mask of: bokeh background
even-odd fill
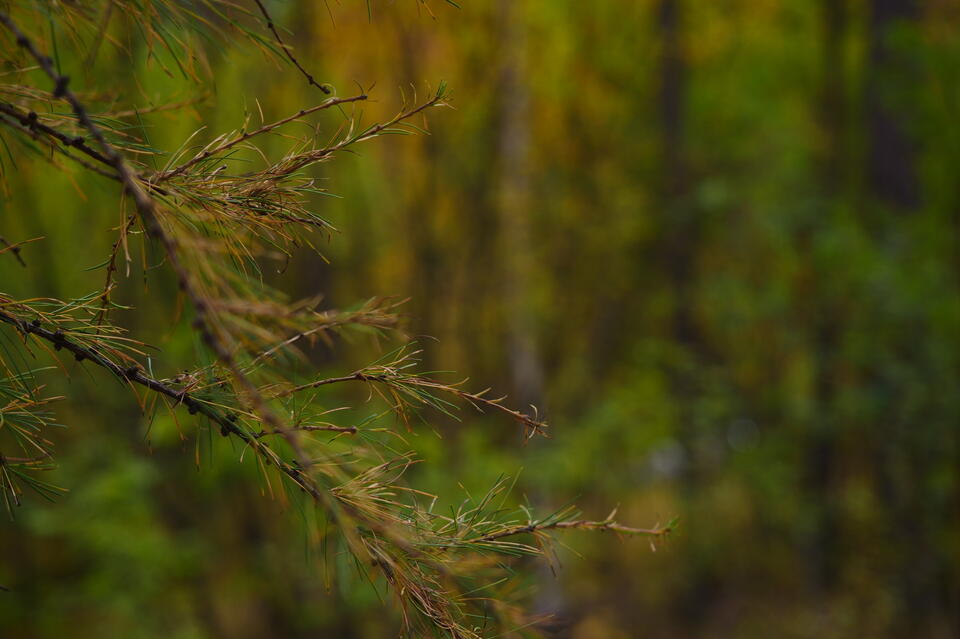
[[[516,491],[547,512],[574,500],[591,519],[619,506],[619,519],[642,527],[680,517],[679,531],[654,553],[645,541],[577,533],[563,537],[556,567],[533,562],[517,580],[560,637],[960,637],[960,181],[960,4],[950,0],[555,0],[467,0],[459,10],[437,2],[332,2],[269,2],[306,66],[345,95],[376,84],[362,117],[371,123],[446,80],[456,108],[431,112],[428,136],[381,138],[314,170],[334,197],[315,204],[340,231],[321,248],[329,263],[305,252],[290,263],[282,280],[295,297],[321,294],[329,307],[344,308],[375,295],[406,297],[407,333],[420,338],[426,370],[450,370],[547,414],[553,438],[521,446],[514,424],[462,410],[460,423],[438,416],[407,438],[427,461],[411,470],[411,483],[452,500],[520,471]],[[149,432],[134,399],[97,373],[71,363],[69,383],[50,378],[51,392],[61,393],[57,481],[71,490],[54,505],[33,498],[0,528],[0,635],[13,637],[396,637],[397,619],[364,584],[335,583],[303,547],[300,514],[263,495],[255,470],[225,447],[197,467],[191,426],[159,415]],[[119,219],[116,186],[95,176],[70,179],[30,162],[7,169],[0,230],[8,239],[47,238],[23,249],[28,268],[0,261],[2,289],[18,296],[78,297],[102,287],[102,263]],[[152,145],[172,151],[202,123],[211,131],[231,130],[259,108],[272,120],[319,100],[296,72],[240,42],[210,48],[205,101],[176,113],[145,115],[143,128]],[[108,46],[79,84],[144,104],[177,101],[199,88],[120,20],[110,28],[136,53],[133,66]],[[173,323],[175,283],[134,269],[121,294],[135,308],[119,321],[160,346],[165,367],[192,361],[196,344],[186,325]],[[343,375],[393,346],[355,337],[314,352],[316,366]],[[361,415],[381,410],[344,388],[327,395]],[[318,120],[332,136],[340,120]]]

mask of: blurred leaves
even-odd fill
[[[420,526],[453,544],[471,523],[526,526],[551,513],[573,499],[597,523],[619,502],[618,522],[682,521],[660,553],[604,535],[574,534],[556,552],[558,579],[516,556],[508,594],[533,599],[565,636],[719,636],[952,636],[958,563],[958,384],[957,192],[958,14],[950,2],[931,2],[891,33],[889,44],[912,64],[908,78],[876,70],[874,2],[676,2],[683,76],[676,178],[665,157],[663,2],[465,3],[455,12],[436,2],[419,16],[413,3],[266,3],[290,51],[336,95],[371,95],[362,108],[297,117],[258,139],[262,155],[239,143],[169,180],[168,202],[195,210],[193,222],[171,215],[165,220],[215,287],[224,328],[249,350],[245,364],[272,393],[284,387],[264,349],[302,385],[388,367],[391,379],[322,385],[279,404],[294,425],[356,427],[358,432],[304,431],[337,465],[377,468],[366,484],[337,483],[344,494],[433,508]],[[41,395],[83,397],[58,411],[74,427],[55,436],[64,461],[92,448],[89,460],[35,475],[72,490],[51,509],[37,500],[0,534],[6,547],[27,549],[0,570],[0,613],[28,637],[113,632],[194,636],[382,636],[396,630],[397,619],[379,613],[387,584],[377,566],[358,566],[292,492],[289,499],[263,500],[265,470],[214,426],[193,430],[167,410],[154,412],[150,458],[140,458],[149,425],[83,374],[50,383]],[[118,78],[105,94],[75,82],[118,147],[173,151],[165,156],[138,154],[145,179],[324,99],[291,65],[251,4],[213,26],[174,15],[173,40],[138,3],[116,3],[93,72]],[[77,274],[77,265],[99,265],[121,235],[111,301],[137,310],[109,312],[135,335],[156,335],[164,354],[149,356],[156,377],[197,389],[212,406],[228,403],[216,366],[190,331],[175,280],[161,276],[164,257],[136,228],[124,235],[113,183],[79,169],[68,178],[45,171],[52,145],[0,129],[8,199],[0,203],[0,235],[21,247],[28,269],[0,254],[0,282],[17,300],[39,295],[68,299],[104,286],[104,271]],[[451,397],[409,381],[461,378],[431,371],[459,371],[492,397],[521,398],[528,389],[508,375],[517,325],[537,343],[551,437],[520,446],[516,424],[443,404]],[[922,202],[908,211],[884,201],[866,175],[878,145],[871,81],[910,140]],[[356,146],[327,163],[329,150],[414,107],[397,92],[439,77],[457,88],[456,110],[430,119],[430,135]],[[36,93],[2,91],[2,99],[73,137],[77,127],[38,81]],[[313,256],[287,221],[242,215],[251,202],[268,212],[295,200],[323,230],[307,238],[332,264]],[[60,4],[73,22],[54,34],[66,69],[70,40],[99,34],[104,14],[75,15],[76,2]],[[423,350],[416,371],[396,367],[392,331],[401,310]],[[105,521],[145,540],[121,557],[85,543]],[[509,121],[520,117],[507,88],[526,94],[526,156],[509,165]],[[209,99],[173,110],[123,114],[122,101],[177,104],[196,86],[190,76],[203,78]],[[210,242],[255,239],[260,246],[242,258],[248,276],[238,277]],[[506,210],[502,201],[508,166],[523,166],[526,206]],[[356,300],[379,294],[411,299],[400,310],[374,301],[338,332]],[[521,261],[510,253],[511,216],[520,216],[531,231]],[[101,482],[137,488],[107,501],[78,496]],[[422,409],[409,430],[387,410],[396,403]],[[221,45],[189,57],[181,43],[210,36]],[[133,83],[110,43],[135,55],[138,84]],[[250,29],[263,56],[244,54],[242,29]],[[482,582],[496,559],[462,566]],[[829,36],[828,7],[841,7],[845,21]],[[527,282],[520,309],[506,293],[520,279]],[[388,465],[384,449],[425,462]],[[87,564],[110,585],[96,588],[82,576]],[[399,470],[423,495],[395,488]],[[280,272],[295,285],[287,297],[276,293]],[[163,471],[135,481],[127,465]],[[20,144],[30,144],[42,162],[21,160]],[[203,197],[190,201],[178,189],[201,184]],[[358,535],[378,553],[377,536],[367,528]],[[274,172],[282,175],[266,194],[257,190]],[[42,12],[35,31],[52,44]],[[267,429],[244,415],[252,435]],[[509,542],[536,548],[537,537]],[[277,313],[294,299],[296,314]],[[250,330],[268,317],[269,332]],[[156,582],[127,578],[138,570]]]

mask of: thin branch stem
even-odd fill
[[[375,137],[388,128],[402,121],[410,118],[425,110],[434,106],[440,105],[444,97],[442,91],[438,91],[434,97],[418,106],[403,112],[398,113],[395,117],[388,121],[380,123],[371,127],[352,138],[348,138],[334,146],[320,151],[320,153],[327,154],[332,153],[349,145]]]
[[[112,246],[109,260],[107,266],[104,287],[100,296],[101,307],[94,324],[98,326],[107,319],[107,315],[109,310],[110,294],[114,284],[113,277],[117,270],[116,263],[120,247],[124,242],[127,232],[135,219],[132,215],[125,218],[119,229],[118,237]]]
[[[362,372],[358,371],[352,374],[344,376],[324,379],[303,384],[283,391],[275,395],[276,398],[281,398],[289,396],[302,391],[320,387],[326,385],[351,381],[375,381],[367,378]]]
[[[631,527],[623,525],[611,520],[598,521],[580,520],[560,521],[545,523],[534,522],[527,525],[517,526],[467,540],[467,543],[477,543],[488,542],[522,534],[533,534],[554,529],[581,529],[599,531],[607,531],[630,535],[638,535],[662,538],[670,534],[673,530],[672,526],[657,527],[652,529]]]
[[[31,129],[20,124],[4,114],[0,113],[0,123],[5,125],[18,132],[30,137],[36,141],[41,141],[47,145],[52,150],[79,164],[89,170],[109,179],[119,182],[120,178],[113,172],[108,171],[76,155],[69,153],[66,146],[60,146],[51,138],[60,139],[56,136],[44,137],[39,136],[36,129]]]
[[[298,461],[300,467],[283,461],[274,452],[256,440],[263,435],[249,434],[237,425],[235,414],[215,409],[211,405],[196,398],[187,391],[180,390],[148,375],[138,366],[123,367],[92,348],[83,346],[68,338],[61,330],[53,331],[45,328],[37,321],[29,322],[0,309],[0,322],[12,325],[24,336],[32,335],[53,345],[56,350],[65,350],[73,354],[77,361],[89,361],[114,374],[117,378],[146,388],[158,394],[174,400],[176,406],[183,406],[192,414],[201,414],[219,426],[222,436],[232,435],[251,445],[260,455],[264,455],[299,486],[319,502],[326,503],[329,499],[323,491],[303,474],[301,469],[307,465]]]
[[[84,138],[80,136],[69,136],[54,128],[40,122],[38,114],[34,111],[24,112],[13,105],[5,102],[0,102],[0,112],[14,118],[24,127],[33,132],[39,132],[56,139],[67,147],[73,147],[97,161],[108,166],[113,166],[112,162],[105,156],[86,144]]]
[[[373,382],[389,385],[412,386],[431,389],[451,394],[477,407],[484,406],[504,413],[522,424],[530,430],[531,434],[536,433],[543,434],[546,427],[545,423],[517,410],[511,409],[501,403],[501,400],[495,400],[484,397],[481,393],[471,393],[447,384],[432,379],[413,376],[399,376],[382,373],[367,373],[361,370],[345,376],[324,379],[311,382],[287,389],[276,394],[276,398],[286,397],[299,392],[327,385],[352,381]]]
[[[348,427],[332,425],[309,425],[290,428],[291,431],[311,432],[320,431],[325,431],[345,433],[355,434],[360,431],[357,427],[353,426]],[[276,433],[265,431],[261,431],[252,435],[253,437],[260,438],[271,435],[275,435]]]
[[[268,27],[279,45],[283,50],[287,57],[296,67],[307,80],[310,85],[320,89],[324,94],[331,94],[330,88],[317,82],[311,74],[304,68],[293,54],[290,47],[284,42],[273,22],[272,18],[263,4],[260,0],[254,0],[265,19]]]
[[[316,106],[301,110],[294,114],[273,123],[265,125],[254,131],[245,133],[220,144],[214,148],[206,150],[198,154],[188,161],[176,168],[161,174],[153,180],[158,183],[180,175],[196,164],[225,151],[254,137],[261,135],[309,114],[334,106],[369,99],[365,93],[344,98],[331,98]]]
[[[0,250],[0,254],[8,251],[12,253],[19,264],[24,267],[27,266],[21,255],[21,246],[22,242],[14,244],[12,244],[4,237],[0,235],[0,243],[5,247]]]
[[[29,322],[5,311],[0,311],[0,321],[12,325],[23,335],[32,335],[51,343],[58,350],[65,350],[73,354],[78,361],[89,361],[109,371],[119,378],[142,386],[174,400],[179,404],[184,406],[192,413],[201,413],[228,431],[244,438],[250,437],[237,427],[227,416],[211,408],[207,404],[196,399],[187,392],[179,390],[147,375],[138,366],[124,367],[93,349],[82,345],[66,337],[62,331],[44,328],[38,321]]]

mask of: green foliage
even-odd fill
[[[320,449],[358,471],[414,452],[423,463],[383,467],[385,475],[405,470],[399,500],[426,510],[422,528],[447,538],[474,514],[499,476],[511,484],[475,520],[523,526],[573,501],[600,524],[616,503],[621,520],[651,524],[679,516],[682,525],[663,550],[572,531],[550,553],[550,566],[508,553],[502,596],[559,616],[537,626],[575,637],[759,637],[955,636],[958,564],[958,380],[957,191],[960,43],[955,3],[830,0],[536,2],[513,0],[422,10],[421,2],[263,2],[289,50],[330,94],[304,80],[250,1],[203,31],[166,28],[169,48],[134,3],[116,3],[89,75],[77,70],[71,47],[96,40],[104,14],[76,15],[80,3],[7,3],[40,14],[23,25],[56,56],[84,103],[103,118],[107,140],[136,154],[147,173],[171,170],[203,151],[337,96],[369,99],[316,111],[247,142],[238,143],[182,181],[203,187],[196,226],[166,220],[186,243],[191,265],[205,260],[199,237],[256,239],[261,248],[239,280],[217,259],[202,276],[217,292],[257,299],[218,318],[268,397],[300,385],[345,378],[270,401],[287,423],[352,429],[303,431]],[[25,636],[393,636],[401,624],[382,571],[350,558],[328,515],[263,471],[249,446],[159,399],[145,420],[123,385],[68,354],[62,371],[37,371],[34,377],[67,429],[51,430],[60,468],[27,474],[70,490],[51,505],[25,489],[16,520],[0,528],[2,547],[25,550],[0,563],[0,616]],[[13,300],[68,299],[104,288],[105,262],[123,224],[115,182],[78,168],[39,137],[16,136],[3,124],[0,148],[7,200],[0,200],[0,286]],[[211,410],[237,394],[212,382],[225,374],[190,325],[194,317],[158,247],[135,228],[118,254],[111,321],[163,350],[145,350],[144,370],[178,389],[192,386]],[[287,244],[286,222],[263,225],[230,208],[231,227],[218,229],[206,204],[222,195],[254,204],[243,177],[336,145],[423,102],[441,77],[456,89],[455,108],[406,121],[431,134],[376,140],[290,174],[259,202],[265,211],[297,195],[320,228]],[[401,382],[413,380],[460,381],[534,417],[529,402],[550,418],[549,439],[536,436],[494,407],[479,413],[455,395]],[[395,360],[405,332],[417,337],[417,367],[396,369],[401,387],[354,376]],[[0,76],[0,103],[49,99],[50,80],[31,70],[32,94],[10,93],[11,75]],[[36,112],[65,135],[85,135],[62,103]],[[290,456],[281,436],[244,414],[244,432]],[[277,343],[250,329],[262,312],[303,299],[294,315],[262,317]],[[337,323],[257,361],[254,353],[338,317]],[[144,538],[142,548],[103,542],[103,525]],[[37,359],[4,354],[21,372],[49,365],[48,355],[36,348]],[[21,352],[16,331],[0,326],[11,354]],[[492,558],[476,578],[496,583]],[[53,48],[46,8],[58,15]],[[101,499],[99,486],[132,487]],[[392,412],[396,390],[408,419]]]

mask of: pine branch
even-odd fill
[[[72,147],[104,165],[113,166],[112,162],[102,154],[86,144],[86,140],[81,136],[69,136],[52,127],[41,122],[37,113],[33,111],[24,112],[13,105],[5,102],[0,102],[0,112],[5,114],[15,119],[24,127],[33,132],[42,133],[61,142],[66,147]]]
[[[65,350],[73,354],[77,361],[88,361],[107,370],[119,379],[140,385],[154,392],[172,399],[178,405],[182,405],[192,414],[200,413],[219,425],[224,430],[244,438],[248,435],[236,427],[235,421],[226,414],[210,408],[207,404],[196,399],[190,393],[182,391],[149,376],[138,366],[123,367],[94,349],[82,345],[66,337],[62,331],[45,328],[39,320],[28,321],[0,309],[0,321],[12,325],[24,336],[32,335],[53,345],[56,350]]]
[[[348,136],[337,144],[305,154],[303,160],[295,163],[298,168],[307,164],[318,161],[357,143],[376,137],[386,132],[399,132],[399,130],[391,128],[430,108],[437,106],[444,106],[447,92],[446,85],[441,83],[432,97],[420,105],[407,110],[402,110],[390,120],[373,125],[353,136]]]
[[[316,106],[301,110],[294,114],[280,120],[263,126],[253,131],[243,133],[229,140],[218,143],[215,147],[206,149],[189,160],[174,169],[164,172],[153,178],[153,182],[158,183],[168,180],[182,174],[195,165],[213,156],[224,152],[237,145],[315,112],[339,105],[369,99],[365,93],[344,98],[332,98]]]
[[[359,370],[349,375],[318,380],[282,390],[275,395],[276,398],[282,398],[304,391],[328,385],[355,381],[382,384],[392,388],[407,389],[427,389],[452,395],[478,408],[486,407],[503,413],[527,428],[529,436],[537,434],[545,435],[547,426],[545,421],[505,406],[502,402],[505,398],[491,399],[484,396],[485,391],[470,393],[450,384],[427,378],[401,373],[410,356],[404,356],[393,363],[385,365],[378,365]],[[431,398],[417,394],[418,401],[440,407]]]
[[[334,425],[307,425],[305,426],[296,426],[291,428],[292,431],[309,432],[319,432],[323,431],[356,434],[360,430],[356,427],[352,426],[347,427]],[[265,431],[261,431],[254,434],[253,437],[260,438],[271,435],[278,434]]]
[[[233,435],[249,445],[259,454],[267,456],[267,462],[271,463],[319,502],[325,503],[327,498],[321,491],[300,469],[310,465],[301,462],[299,466],[285,462],[271,449],[257,442],[258,436],[247,432],[238,425],[238,417],[236,412],[215,409],[210,404],[199,399],[193,394],[150,376],[138,365],[122,366],[94,349],[80,344],[66,336],[63,331],[46,329],[39,320],[28,321],[4,310],[0,310],[0,321],[12,325],[24,336],[33,336],[53,345],[55,350],[64,350],[71,353],[77,361],[88,361],[110,372],[120,380],[143,387],[157,394],[173,400],[175,406],[184,407],[191,414],[200,414],[219,426],[222,436]]]
[[[114,172],[110,172],[69,152],[66,145],[62,146],[55,143],[52,139],[60,139],[56,136],[40,137],[36,131],[24,126],[4,115],[0,113],[0,123],[34,140],[43,142],[53,151],[62,155],[91,171],[109,179],[120,182],[119,178]],[[78,139],[65,136],[70,140]]]
[[[272,429],[283,434],[302,465],[306,465],[307,459],[294,435],[288,432],[280,420],[269,407],[256,385],[243,374],[231,351],[216,334],[211,322],[205,297],[201,294],[193,280],[190,272],[182,262],[176,240],[164,231],[159,221],[155,204],[141,186],[135,174],[129,167],[122,156],[105,138],[99,127],[92,121],[83,105],[69,87],[69,77],[60,74],[54,69],[52,59],[39,51],[33,43],[19,28],[5,12],[0,12],[0,22],[15,36],[17,44],[32,56],[55,85],[53,95],[64,99],[69,103],[81,125],[89,131],[101,148],[102,153],[117,172],[125,189],[133,198],[135,205],[148,234],[162,244],[170,264],[177,276],[181,288],[193,305],[195,312],[194,326],[203,341],[226,367],[248,394],[257,412]]]
[[[299,170],[379,135],[419,130],[407,121],[431,107],[444,105],[446,87],[442,83],[428,101],[410,108],[406,102],[392,119],[360,129],[359,118],[353,118],[322,147],[314,136],[295,144],[284,158],[258,171],[230,176],[225,165],[213,168],[214,159],[228,160],[245,143],[313,112],[368,98],[365,94],[328,100],[257,129],[220,135],[178,166],[182,152],[174,154],[165,171],[147,172],[130,157],[143,147],[125,144],[122,131],[91,114],[47,55],[23,33],[7,12],[0,11],[0,23],[54,84],[51,94],[23,87],[11,93],[31,100],[64,99],[74,115],[40,115],[0,101],[0,123],[117,181],[134,203],[136,214],[123,217],[106,266],[103,291],[74,302],[17,303],[0,294],[0,321],[18,331],[24,344],[69,353],[79,362],[89,361],[138,393],[145,388],[151,403],[165,402],[174,412],[179,406],[219,427],[222,435],[236,437],[263,468],[273,466],[325,510],[363,572],[371,565],[391,585],[409,627],[408,611],[424,626],[445,636],[476,639],[480,632],[471,616],[486,612],[463,584],[481,574],[480,568],[503,570],[492,550],[502,555],[535,554],[543,549],[509,539],[528,533],[545,542],[550,530],[581,529],[664,538],[674,527],[632,528],[613,521],[576,520],[570,510],[534,521],[489,505],[494,495],[511,490],[499,482],[479,504],[459,507],[451,518],[397,495],[422,494],[400,483],[400,475],[415,461],[409,453],[384,462],[379,442],[363,427],[378,415],[348,427],[328,423],[307,402],[277,400],[326,385],[354,381],[366,382],[405,419],[407,407],[424,405],[449,413],[448,395],[479,408],[498,411],[524,425],[530,435],[543,432],[547,424],[535,416],[507,408],[502,402],[428,377],[405,372],[412,364],[409,354],[344,375],[297,385],[261,385],[273,372],[263,363],[277,353],[351,323],[386,329],[396,323],[387,306],[374,303],[352,313],[316,312],[316,300],[289,304],[283,294],[251,276],[264,256],[281,257],[310,237],[296,232],[331,226],[304,208],[308,196],[324,192]],[[158,379],[141,368],[143,346],[106,321],[120,251],[135,221],[160,245],[183,296],[195,311],[193,327],[216,360],[206,368],[171,379]],[[7,471],[41,468],[49,456],[41,441],[19,457],[0,457],[0,488],[5,499],[19,495]],[[308,73],[285,44],[261,0],[254,0],[283,52],[313,86],[330,93]],[[178,18],[195,15],[172,0],[156,0]],[[334,432],[326,444],[300,435],[311,432]],[[41,405],[16,400],[7,415]],[[270,448],[273,435],[281,435],[289,448]],[[55,309],[46,314],[37,310],[49,303]],[[203,0],[210,13],[225,17]],[[222,6],[246,11],[226,1]],[[48,418],[27,415],[39,423]],[[339,434],[360,434],[355,440]],[[50,125],[59,116],[61,127]]]
[[[558,521],[543,523],[534,522],[526,525],[517,526],[486,535],[470,539],[467,543],[478,543],[489,542],[524,534],[535,534],[556,529],[577,529],[621,533],[619,534],[648,536],[658,538],[663,538],[675,531],[675,522],[662,527],[650,528],[638,528],[622,525],[610,519],[601,521],[580,520]]]

